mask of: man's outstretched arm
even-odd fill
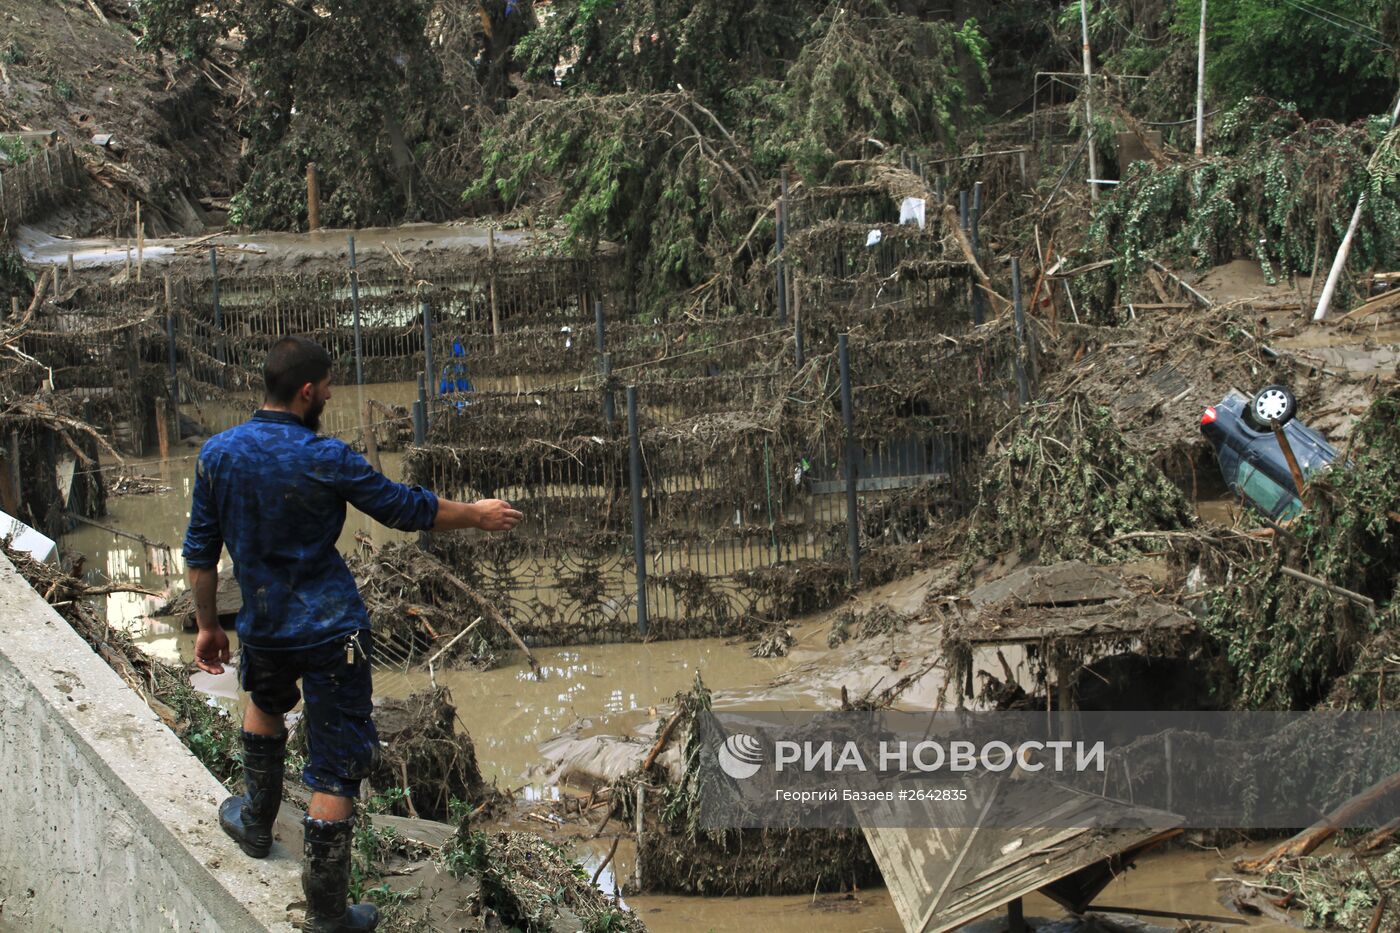
[[[469,503],[445,499],[419,487],[393,482],[374,469],[362,456],[342,445],[337,490],[354,506],[389,527],[407,531],[425,530],[444,531],[474,528],[492,532],[511,531],[524,516],[500,499],[486,499]]]
[[[445,531],[472,528],[494,532],[509,531],[518,525],[523,518],[523,514],[501,499],[486,499],[468,503],[439,498],[437,516],[431,528],[432,531]]]

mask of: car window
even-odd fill
[[[1242,463],[1238,475],[1241,492],[1266,514],[1283,519],[1291,518],[1301,510],[1301,503],[1293,493],[1283,487],[1248,463]]]

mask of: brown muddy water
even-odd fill
[[[483,774],[530,800],[558,796],[539,758],[538,745],[583,720],[581,734],[624,734],[655,719],[674,694],[691,686],[698,671],[713,691],[716,708],[817,709],[836,707],[842,684],[855,694],[887,684],[908,671],[891,668],[880,637],[829,652],[825,640],[830,621],[823,617],[794,624],[795,646],[789,657],[767,660],[750,658],[747,645],[716,639],[536,649],[545,677],[536,681],[522,664],[485,671],[435,671],[436,682],[450,688],[464,727],[473,739]],[[165,493],[110,498],[107,524],[170,546],[168,554],[93,527],[81,527],[62,542],[86,557],[88,572],[174,594],[184,588],[179,546],[188,518],[197,442],[176,449],[168,460],[130,464],[131,472],[155,478],[171,488]],[[900,931],[901,925],[886,889],[876,888],[847,895],[739,898],[632,896],[625,900],[658,933],[686,931],[804,933]],[[1109,887],[1099,901],[1109,904],[1227,916],[1209,879],[1227,874],[1231,852],[1179,848],[1145,859]],[[194,637],[149,616],[165,599],[120,593],[107,599],[109,621],[130,631],[146,651],[172,661],[191,662]],[[337,388],[323,420],[326,431],[348,438],[356,436],[366,397],[393,405],[410,402],[417,388],[412,383]],[[340,545],[347,552],[356,547],[356,534],[368,536],[377,545],[407,536],[387,529],[350,507]],[[943,701],[945,672],[937,665],[900,699],[904,708],[933,708]],[[240,421],[255,407],[249,399],[229,405],[185,409],[215,432]],[[402,696],[429,685],[428,672],[378,672],[375,691],[382,696]],[[905,612],[918,608],[926,581],[916,578],[881,588],[876,597]],[[930,627],[900,637],[905,656],[937,657],[939,634]],[[239,701],[233,669],[219,677],[196,674],[196,686],[234,706]],[[630,847],[622,845],[599,885],[611,892],[614,872],[626,883],[633,873]],[[1050,901],[1035,896],[1026,901],[1026,915],[1059,918],[1064,913]],[[401,479],[402,457],[385,453],[382,466],[391,478]],[[604,839],[579,849],[593,864],[605,854]],[[1208,506],[1203,511],[1225,520],[1226,509]],[[1021,657],[1010,657],[1013,666],[1030,670]]]
[[[240,267],[275,266],[285,271],[302,263],[318,261],[348,261],[348,235],[355,235],[358,256],[363,261],[369,253],[392,248],[403,255],[420,250],[448,253],[488,248],[489,229],[481,226],[446,224],[411,224],[398,227],[354,230],[320,230],[310,233],[263,232],[242,234],[232,232],[214,237],[146,239],[140,253],[143,264],[155,274],[182,252],[200,256],[217,246],[226,249],[220,260]],[[31,227],[21,227],[14,241],[24,261],[34,265],[65,265],[71,255],[75,269],[97,268],[137,263],[138,249],[134,240],[101,238],[67,239],[53,236]],[[534,235],[526,231],[497,230],[496,244],[501,250],[530,245]]]

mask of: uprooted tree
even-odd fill
[[[813,17],[715,0],[705,4],[606,5],[583,1],[559,4],[550,20],[521,44],[533,76],[563,74],[564,97],[515,101],[482,135],[482,175],[466,194],[472,205],[510,209],[523,205],[564,223],[575,243],[609,238],[625,244],[646,304],[666,303],[717,275],[737,281],[766,251],[770,239],[748,237],[774,200],[777,174],[790,164],[807,180],[822,181],[836,163],[893,145],[928,146],[950,142],[975,113],[967,88],[986,79],[985,43],[977,26],[901,12],[881,2],[829,6]]]

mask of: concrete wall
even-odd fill
[[[218,828],[216,806],[227,792],[141,700],[29,586],[0,553],[0,931],[291,931],[288,908],[296,903],[300,913],[299,852],[277,843],[269,860],[249,860]]]

